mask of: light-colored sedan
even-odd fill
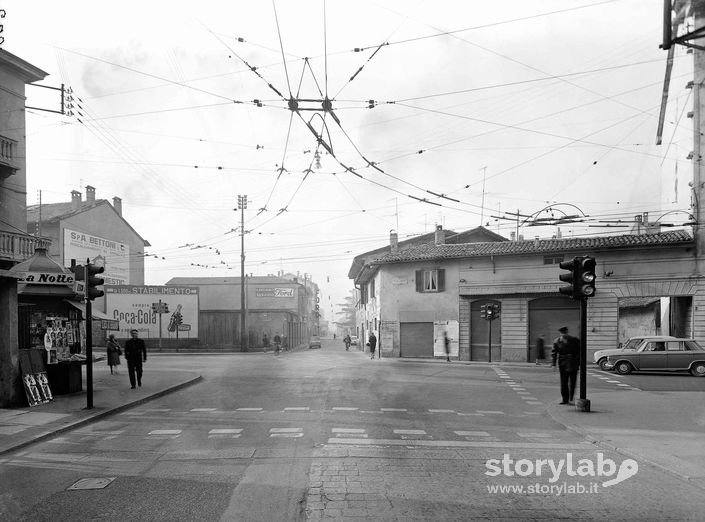
[[[644,340],[663,341],[676,339],[676,337],[670,336],[635,336],[628,339],[620,348],[612,349],[599,350],[593,353],[593,361],[603,370],[608,370],[607,365],[607,357],[610,355],[617,355],[625,351],[635,351],[641,344]]]
[[[646,339],[638,346],[636,350],[608,356],[607,368],[614,368],[617,373],[625,375],[635,371],[657,371],[661,372],[688,371],[694,376],[705,377],[705,349],[694,339],[676,339],[669,340],[652,340]]]

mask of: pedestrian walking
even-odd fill
[[[263,342],[263,346],[265,350],[269,347],[269,339],[266,333],[264,333],[262,341]]]
[[[278,355],[280,351],[281,347],[281,336],[277,333],[276,333],[273,339],[274,345],[275,355]]]
[[[107,357],[107,363],[110,368],[111,374],[115,373],[115,375],[119,373],[117,368],[120,364],[120,357],[122,354],[122,350],[119,344],[115,338],[114,334],[110,334],[106,345]]]
[[[566,326],[559,328],[560,336],[554,340],[552,352],[552,366],[555,370],[557,360],[560,373],[560,382],[562,401],[560,404],[573,404],[574,393],[580,362],[580,340],[568,334],[568,329]]]
[[[349,351],[349,348],[351,344],[351,339],[349,334],[348,334],[344,337],[343,341],[345,346],[346,351]]]
[[[536,365],[538,365],[540,359],[545,359],[545,339],[543,333],[537,338],[536,345]]]
[[[371,355],[371,359],[374,359],[377,342],[377,338],[371,330],[368,340],[368,347],[369,345]]]
[[[143,366],[143,362],[146,362],[147,358],[146,346],[144,340],[140,339],[137,330],[134,329],[130,331],[131,337],[126,343],[124,352],[128,367],[128,371],[131,388],[135,390],[136,384],[141,387],[142,383]]]
[[[449,337],[448,336],[447,332],[444,332],[444,344],[447,362],[450,362],[450,346],[451,342]]]

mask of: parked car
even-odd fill
[[[358,345],[359,341],[359,340],[358,336],[351,335],[350,337],[351,341],[351,345]]]
[[[634,337],[630,337],[620,348],[614,349],[598,350],[593,355],[593,359],[595,364],[599,365],[602,370],[608,370],[607,365],[607,357],[610,355],[617,355],[625,351],[635,351],[645,339],[656,341],[675,340],[677,337],[669,336],[636,336]]]
[[[314,335],[313,334],[310,338],[309,343],[309,349],[320,349],[321,347],[321,343],[320,336]]]
[[[617,373],[625,375],[635,371],[689,371],[693,376],[705,377],[705,349],[695,339],[682,339],[678,338],[661,340],[654,340],[647,338],[640,343],[636,350],[630,351],[623,351],[618,354],[608,356],[606,366],[614,369]]]

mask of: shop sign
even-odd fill
[[[190,331],[191,329],[191,325],[189,324],[181,324],[177,326],[179,332],[180,331]]]
[[[115,320],[105,319],[101,319],[100,322],[100,329],[103,330],[111,330],[115,331],[119,330],[119,321]]]
[[[271,297],[294,298],[294,288],[275,287],[273,288],[256,288],[255,293],[256,297]]]
[[[73,285],[74,281],[74,275],[71,273],[59,273],[37,272],[21,272],[18,274],[20,277],[19,281],[28,284],[60,285]]]

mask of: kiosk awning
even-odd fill
[[[111,320],[111,318],[104,313],[92,307],[92,318],[100,320]],[[84,303],[77,302],[69,300],[64,300],[68,303],[73,306],[77,309],[81,311],[84,318],[86,317],[86,308]]]

